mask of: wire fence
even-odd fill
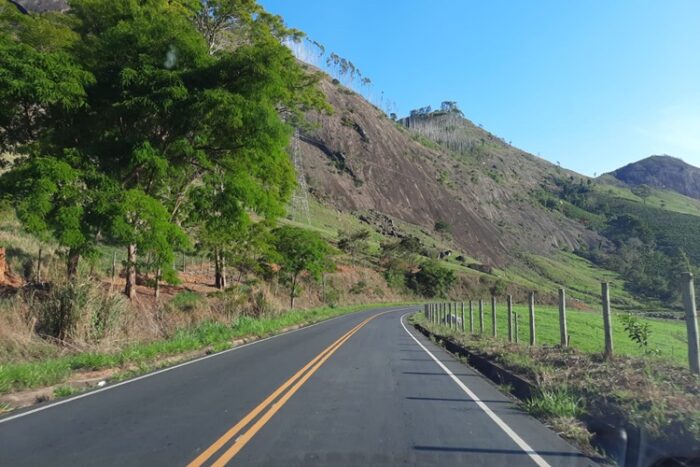
[[[534,292],[530,294],[526,304],[515,304],[511,296],[507,295],[505,306],[498,306],[497,298],[492,296],[488,304],[482,299],[457,302],[434,302],[424,304],[423,315],[429,322],[455,332],[501,339],[516,343],[521,342],[521,322],[527,326],[526,341],[530,346],[542,344],[557,345],[563,347],[573,346],[585,351],[599,351],[608,359],[613,357],[618,343],[623,353],[627,353],[667,357],[679,363],[685,361],[693,373],[700,374],[700,348],[698,340],[698,328],[693,275],[684,272],[680,286],[682,291],[685,314],[685,334],[680,323],[661,320],[641,320],[631,314],[619,314],[614,321],[610,303],[611,293],[609,283],[601,282],[601,314],[567,310],[566,290],[560,287],[558,307],[537,307]],[[614,337],[627,334],[628,339],[616,343]]]

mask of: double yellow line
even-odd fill
[[[310,361],[296,373],[272,393],[261,403],[251,411],[196,458],[187,467],[198,467],[204,465],[213,456],[228,444],[231,440],[235,436],[267,408],[266,412],[251,426],[244,433],[234,440],[232,445],[217,458],[211,465],[218,467],[226,465],[255,435],[322,365],[339,348],[357,332],[371,320],[383,314],[389,311],[370,316],[342,336]]]

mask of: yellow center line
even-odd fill
[[[220,458],[213,463],[211,467],[222,467],[226,465],[257,433],[301,387],[322,365],[336,351],[348,340],[366,324],[372,319],[379,315],[376,315],[360,324],[360,326],[353,330],[351,334],[347,336],[335,347],[323,356],[310,371],[305,374],[288,392],[286,392],[278,402],[272,405],[266,413],[242,435],[238,438],[230,448],[222,454]]]
[[[191,462],[187,467],[200,467],[227,443],[242,429],[246,426],[298,379],[308,368],[315,367],[290,390],[289,397],[285,396],[278,403],[273,406],[274,411],[240,446],[234,453],[227,457],[226,462],[236,454],[247,442],[291,396],[330,356],[356,332],[371,320],[387,312],[383,312],[368,318],[354,327],[325,349],[292,376],[242,419]],[[250,431],[236,441],[241,441]],[[229,450],[222,457],[229,455]],[[240,443],[236,442],[235,448]],[[259,421],[251,429],[257,426]]]

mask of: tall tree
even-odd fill
[[[59,104],[60,117],[47,118],[41,130],[24,139],[36,143],[37,154],[67,162],[76,172],[75,177],[86,189],[88,206],[78,223],[89,230],[91,241],[99,237],[128,247],[126,294],[133,297],[138,252],[151,252],[157,276],[173,277],[170,259],[174,249],[184,244],[182,225],[197,221],[214,232],[241,223],[251,210],[266,216],[280,215],[294,185],[293,171],[285,150],[292,130],[284,120],[294,122],[307,108],[328,108],[316,86],[317,76],[302,67],[282,43],[283,38],[300,34],[286,28],[279,17],[268,14],[253,1],[237,0],[204,1],[186,0],[152,0],[141,3],[127,0],[73,0],[67,23],[79,39],[67,45],[68,63],[76,63],[80,90],[71,88],[79,103],[51,98]],[[193,215],[194,194],[210,193],[208,209]],[[35,92],[28,101],[43,115],[45,93]],[[235,34],[237,41],[233,47],[220,47],[220,34]],[[21,35],[4,35],[4,41],[15,47],[24,46]],[[17,121],[24,106],[17,105],[4,120]],[[27,171],[15,175],[29,184],[35,175]],[[22,83],[30,79],[17,72],[12,72]]]

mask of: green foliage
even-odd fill
[[[622,214],[613,217],[609,222],[607,229],[603,232],[608,238],[618,243],[631,238],[637,238],[645,243],[651,242],[653,238],[651,231],[647,223],[637,216],[630,214]]]
[[[300,32],[285,27],[280,17],[268,14],[254,0],[180,1],[154,0],[150,2],[74,0],[66,16],[17,15],[10,4],[0,7],[0,127],[0,144],[23,156],[11,171],[2,193],[20,207],[19,216],[29,230],[49,236],[71,250],[71,264],[76,264],[78,256],[89,252],[98,233],[117,245],[135,245],[140,254],[152,260],[138,263],[142,268],[162,270],[163,279],[176,280],[171,266],[174,250],[188,248],[185,232],[200,237],[199,247],[221,254],[221,245],[242,236],[237,226],[245,227],[251,210],[268,219],[281,215],[294,186],[294,173],[286,152],[291,130],[288,123],[299,123],[307,109],[329,109],[316,85],[319,76],[299,64],[282,40],[300,38]],[[37,203],[40,209],[28,209]]]
[[[408,287],[423,296],[427,297],[444,296],[456,280],[455,273],[451,270],[444,267],[437,261],[433,260],[428,260],[422,264],[419,270],[409,276],[407,283]]]
[[[340,233],[338,243],[338,248],[354,257],[367,254],[369,247],[368,241],[370,237],[370,231],[366,229],[362,229],[355,232],[344,232]]]
[[[544,390],[536,396],[524,402],[523,406],[527,412],[536,417],[577,417],[583,415],[585,411],[583,399],[574,395],[566,390],[558,389],[552,391]]]
[[[275,260],[279,262],[281,268],[280,272],[282,276],[290,285],[290,300],[292,308],[299,289],[299,280],[302,272],[306,272],[311,279],[318,280],[322,272],[331,269],[332,265],[330,257],[331,253],[331,248],[317,233],[304,229],[288,226],[283,226],[274,230],[273,244],[276,250]]]
[[[451,228],[450,224],[443,220],[439,220],[435,222],[434,227],[435,231],[442,233],[445,232],[449,232]]]
[[[645,184],[644,184],[631,188],[632,193],[639,197],[643,200],[645,204],[648,197],[652,196],[652,191],[651,187]]]
[[[332,317],[367,308],[368,304],[351,306],[292,311],[277,316],[265,315],[256,317],[238,316],[229,323],[204,322],[195,327],[179,329],[168,339],[145,343],[133,343],[115,353],[95,353],[87,352],[39,361],[18,363],[0,362],[0,394],[23,389],[53,385],[67,380],[73,371],[84,369],[94,370],[136,365],[141,369],[137,373],[146,372],[158,366],[157,358],[204,348],[208,346],[219,346],[241,337],[260,336],[270,335],[295,324],[312,323]],[[122,376],[134,376],[134,373],[126,373]]]
[[[64,385],[66,386],[59,386],[54,389],[54,397],[67,397],[79,392],[79,391],[74,388],[70,386]]]
[[[203,302],[203,296],[199,293],[188,291],[183,291],[174,296],[169,303],[170,306],[178,310],[188,312],[193,311],[197,306],[199,304]]]
[[[507,286],[506,282],[501,279],[496,279],[493,283],[489,288],[489,292],[490,292],[492,296],[497,297],[501,296],[506,292]]]
[[[66,25],[68,21],[49,15],[22,15],[11,3],[5,2],[0,5],[0,103],[0,151],[19,148],[40,138],[42,129],[55,124],[65,113],[84,107],[86,95],[85,87],[94,82],[92,75],[78,65],[70,53],[69,48],[78,36]]]
[[[637,344],[647,354],[658,354],[658,349],[649,349],[649,342],[652,332],[651,327],[648,321],[641,322],[637,317],[630,314],[619,316],[625,331],[630,339]]]
[[[424,248],[419,238],[412,235],[408,235],[393,243],[385,243],[381,244],[381,256],[391,258],[408,257],[418,255],[424,255]]]

